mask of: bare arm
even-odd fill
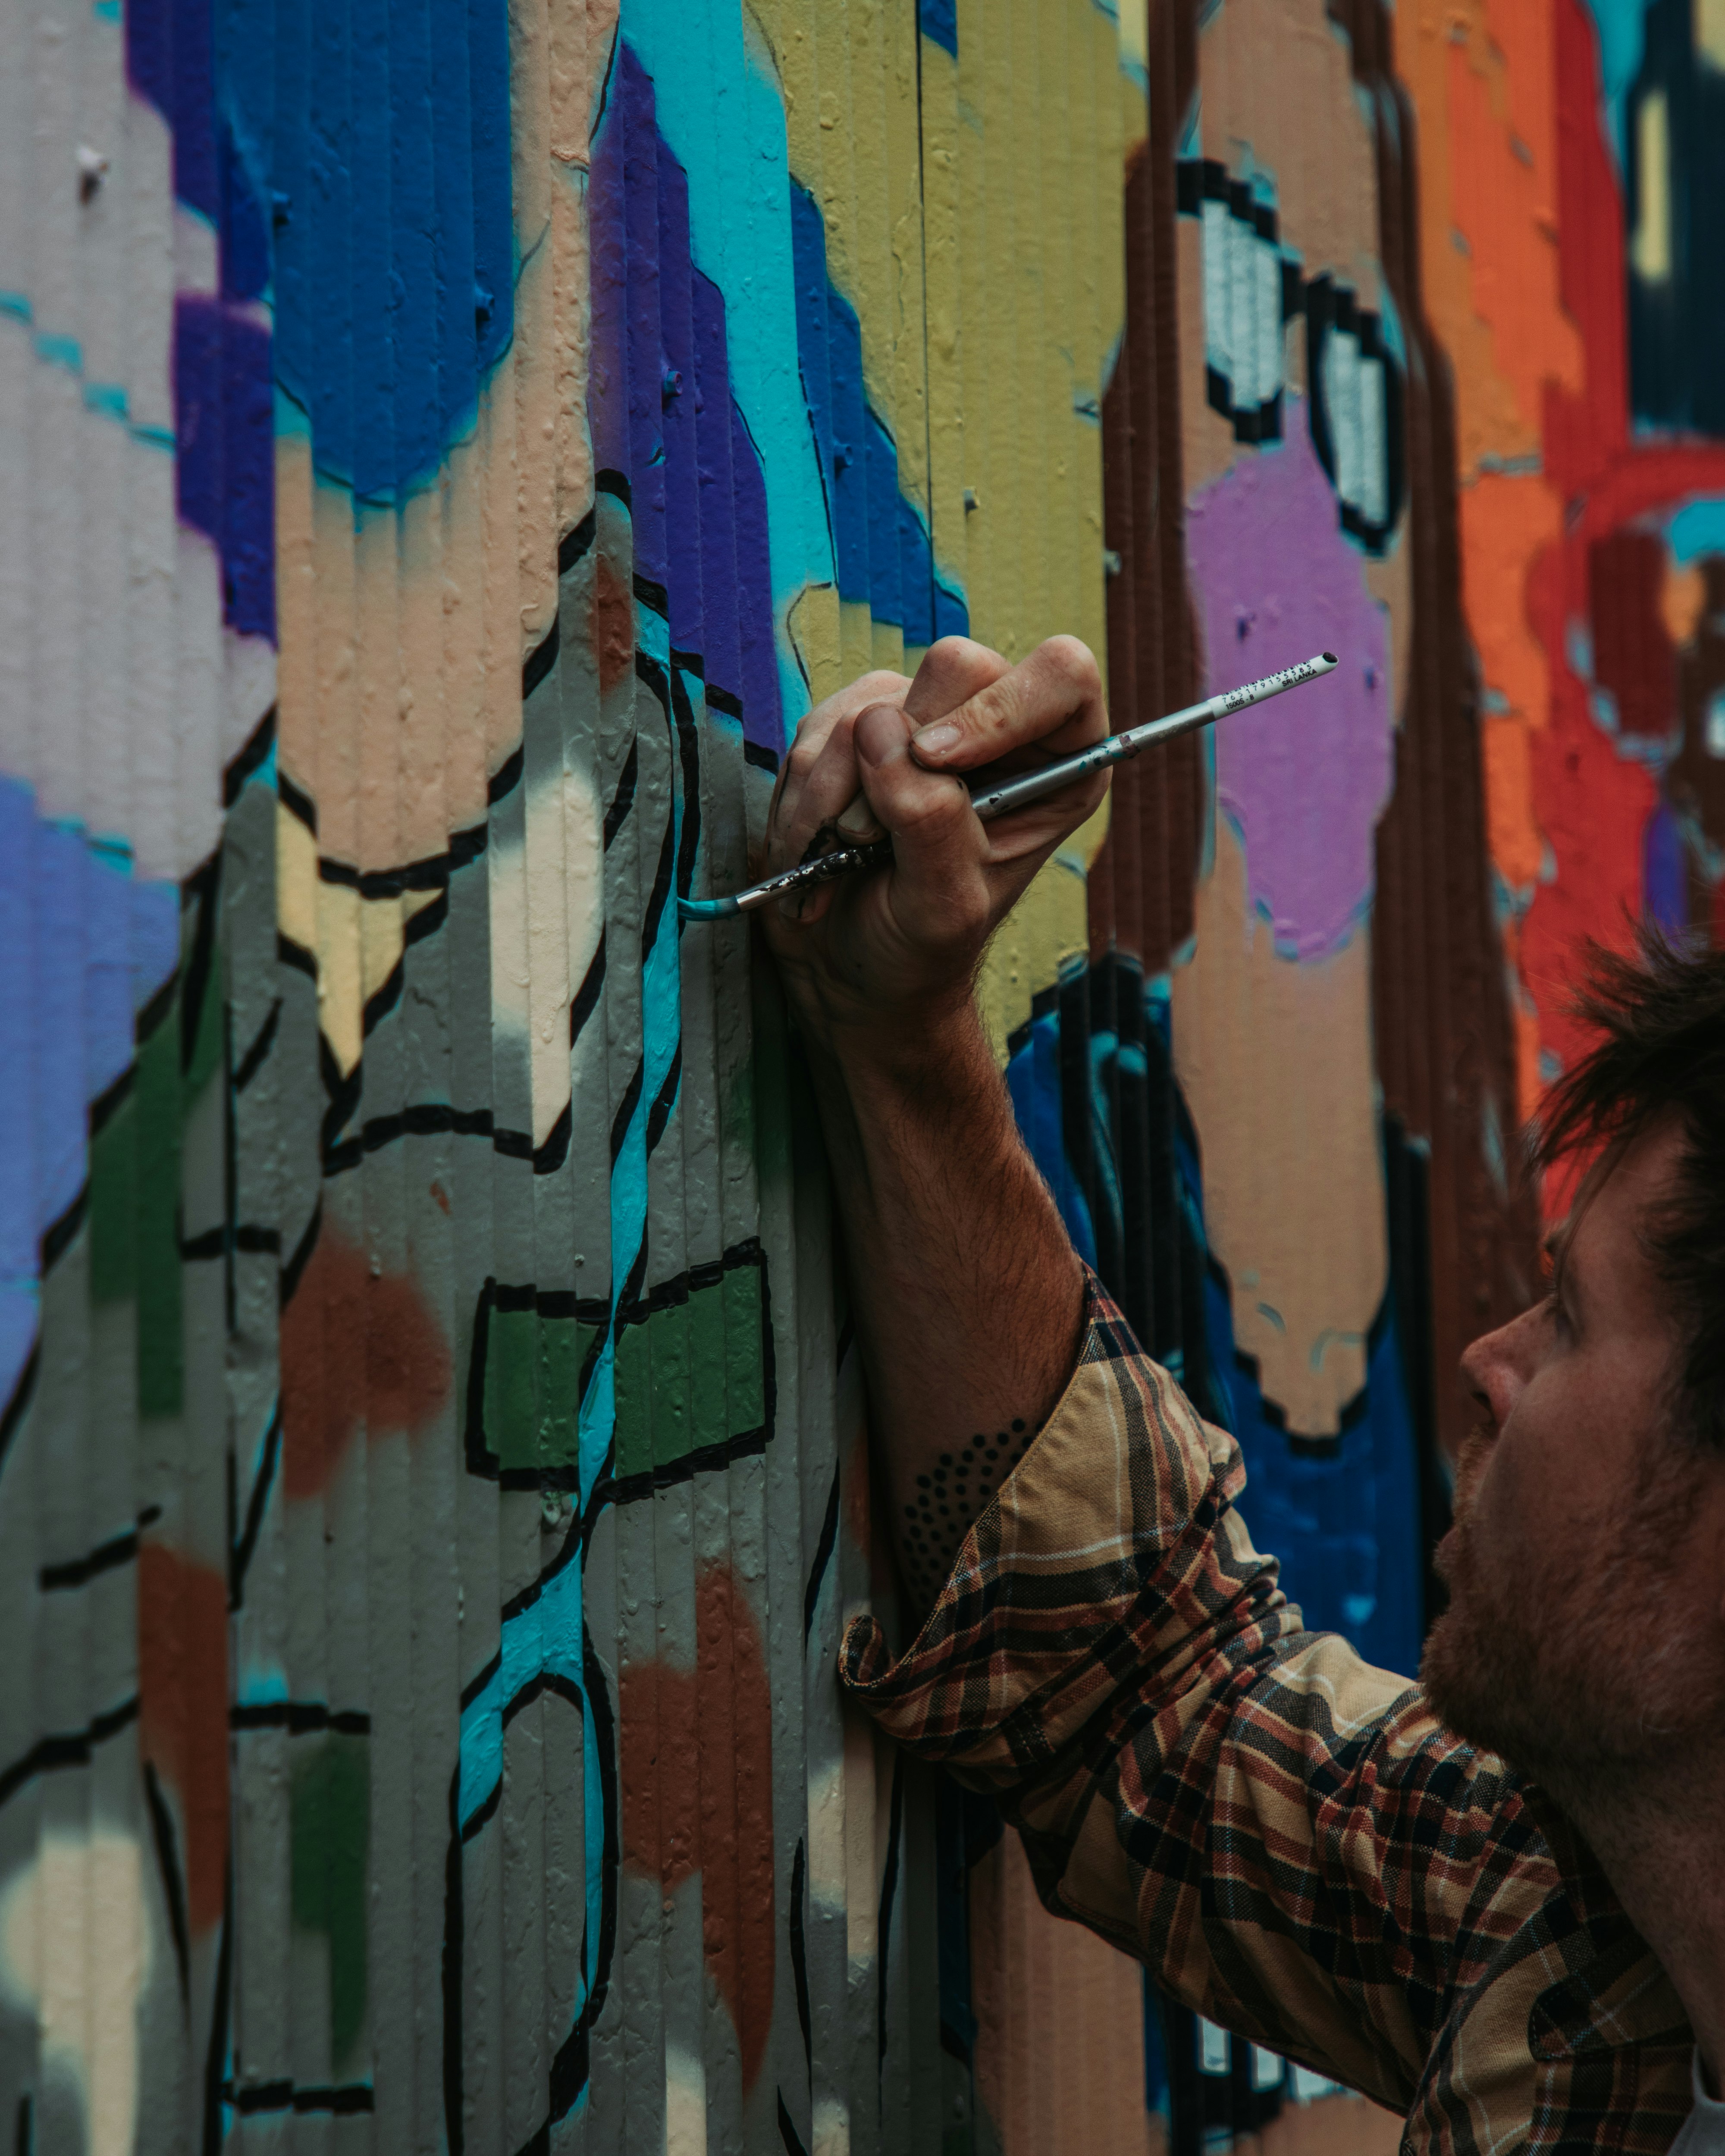
[[[809,1053],[835,1180],[875,1443],[888,1487],[901,1567],[914,1599],[925,1604],[936,1594],[967,1530],[1055,1402],[1076,1355],[1083,1303],[1083,1274],[1049,1193],[1019,1141],[1007,1093],[974,1009],[972,981],[987,937],[1060,839],[1097,806],[1106,781],[1095,781],[985,828],[952,772],[1065,753],[1106,731],[1094,662],[1083,646],[1060,639],[1014,669],[982,647],[951,639],[933,648],[914,683],[873,675],[810,716],[791,755],[773,818],[770,866],[794,863],[819,829],[839,819],[848,834],[891,831],[894,868],[820,889],[768,926]],[[959,732],[945,752],[911,748],[916,727],[950,716]]]

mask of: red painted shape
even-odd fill
[[[1579,393],[1548,384],[1543,421],[1544,470],[1565,502],[1564,539],[1535,562],[1526,585],[1529,618],[1550,659],[1550,723],[1531,741],[1533,811],[1552,857],[1522,928],[1522,972],[1539,1010],[1539,1045],[1568,1067],[1588,1045],[1565,1009],[1584,940],[1623,947],[1644,904],[1644,834],[1660,797],[1654,773],[1627,747],[1666,735],[1675,716],[1674,659],[1657,601],[1666,549],[1656,527],[1691,495],[1725,493],[1725,445],[1697,439],[1636,439],[1630,434],[1626,338],[1625,217],[1620,182],[1604,137],[1596,31],[1583,0],[1557,0],[1555,48],[1560,293],[1581,335],[1586,362]],[[1620,748],[1590,709],[1588,685],[1571,667],[1573,633],[1579,629],[1592,644],[1594,677],[1616,696],[1626,747]],[[1548,1207],[1566,1202],[1561,1178],[1547,1194]]]
[[[146,1541],[141,1547],[137,1563],[140,1751],[177,1795],[185,1845],[182,1851],[189,1929],[195,1936],[220,1918],[223,1906],[228,1832],[228,1595],[225,1577],[165,1546]]]
[[[1668,738],[1676,714],[1677,684],[1676,655],[1665,626],[1661,603],[1666,574],[1666,549],[1659,533],[1630,528],[1594,539],[1588,550],[1588,579],[1594,680],[1614,698],[1623,733],[1652,743]]]
[[[326,1223],[280,1325],[284,1491],[290,1500],[314,1496],[329,1483],[362,1422],[372,1438],[422,1429],[449,1397],[452,1367],[448,1346],[417,1284],[404,1274],[373,1273],[364,1255]]]
[[[603,692],[608,692],[629,675],[634,665],[634,635],[633,598],[628,586],[603,553],[598,557],[591,604],[589,629]]]
[[[727,1565],[702,1569],[696,1583],[696,1667],[691,1672],[657,1660],[625,1668],[619,1686],[624,1861],[636,1875],[656,1880],[667,1894],[701,1871],[704,1958],[736,2025],[746,2092],[758,2077],[772,2016],[775,1943],[770,1692],[759,1629],[745,1594]]]

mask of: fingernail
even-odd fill
[[[851,803],[836,820],[835,829],[851,839],[860,839],[871,836],[878,828],[873,812],[865,801]]]
[[[922,729],[913,738],[913,745],[919,756],[941,756],[949,752],[959,742],[962,730],[954,723],[941,722]]]

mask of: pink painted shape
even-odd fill
[[[1372,896],[1374,826],[1389,796],[1393,767],[1387,616],[1365,588],[1363,554],[1341,532],[1335,495],[1312,448],[1303,398],[1286,397],[1285,443],[1266,451],[1245,451],[1224,475],[1194,495],[1187,509],[1187,553],[1200,608],[1210,694],[1226,690],[1326,649],[1339,656],[1336,673],[1288,696],[1223,720],[1214,729],[1218,800],[1243,834],[1250,901],[1271,921],[1278,948],[1302,960],[1320,958],[1343,944]]]

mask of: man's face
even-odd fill
[[[1635,1142],[1607,1173],[1585,1186],[1569,1227],[1555,1240],[1552,1292],[1538,1306],[1470,1348],[1461,1363],[1481,1413],[1458,1469],[1455,1525],[1435,1553],[1452,1600],[1429,1639],[1422,1674],[1438,1712],[1464,1738],[1502,1754],[1558,1794],[1584,1799],[1632,1785],[1645,1769],[1725,1728],[1725,1459],[1692,1445],[1672,1428],[1671,1385],[1681,1345],[1669,1296],[1651,1262],[1644,1240],[1678,1166],[1679,1136],[1666,1127]]]

